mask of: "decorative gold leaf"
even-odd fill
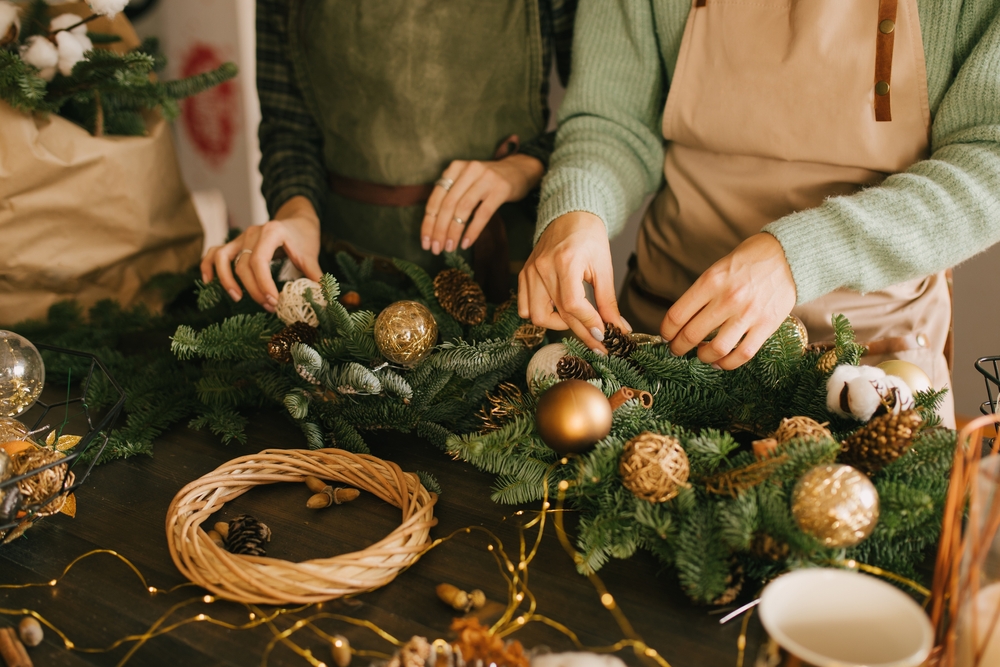
[[[72,518],[75,518],[76,512],[76,503],[75,494],[71,494],[65,498],[65,502],[60,509],[60,512]]]
[[[81,441],[82,437],[75,435],[63,435],[58,438],[56,449],[61,452],[69,450],[75,447]]]
[[[45,442],[47,446],[51,447],[55,441],[56,435],[55,430],[49,432]]]

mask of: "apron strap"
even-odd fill
[[[874,103],[876,122],[891,122],[890,94],[891,75],[896,17],[898,0],[879,0],[878,29],[876,40],[875,75],[875,90]]]

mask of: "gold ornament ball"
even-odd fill
[[[554,385],[542,394],[536,409],[536,424],[538,432],[544,442],[559,454],[575,453],[584,451],[609,434],[612,423],[612,411],[608,399],[600,389],[582,380],[565,380]]]
[[[415,365],[428,356],[437,340],[438,328],[433,315],[427,307],[417,301],[400,301],[389,305],[378,315],[374,327],[374,337],[377,346],[385,358],[392,362],[407,366]]]
[[[921,367],[911,362],[896,359],[898,360],[888,360],[877,365],[877,367],[883,370],[887,375],[891,375],[902,379],[914,394],[932,389],[932,384],[930,378]]]
[[[799,527],[802,531],[820,540],[825,546],[837,548],[856,545],[868,537],[877,525],[879,514],[879,498],[875,487],[865,474],[850,466],[840,464],[819,465],[805,474],[795,485],[792,500],[792,512]]]
[[[662,503],[677,496],[681,487],[686,487],[690,472],[689,460],[679,440],[674,436],[655,434],[647,431],[639,434],[626,443],[619,461],[619,471],[624,486],[630,490],[636,497],[655,503]]]
[[[789,315],[787,318],[794,326],[803,352],[809,344],[809,338],[807,329],[801,319],[794,315]]]
[[[42,390],[45,378],[45,368],[40,354],[33,344],[23,337],[13,332],[0,330],[0,417],[14,417],[24,412],[34,404]]]

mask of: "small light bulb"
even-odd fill
[[[53,579],[48,582],[48,585],[53,587],[57,585],[58,581],[55,579]]]
[[[518,616],[520,617],[517,617],[516,621],[518,625],[523,625],[527,622],[523,616]]]
[[[560,491],[564,491],[568,490],[569,486],[569,482],[565,480],[559,481],[558,488]]]
[[[205,595],[203,598],[203,602],[207,603],[211,603],[215,601],[214,597],[210,595]]]
[[[154,587],[150,586],[149,588],[148,586],[148,591],[150,594],[154,594],[157,593],[157,589]]]
[[[515,597],[516,601],[520,602],[522,601],[524,597],[523,593],[517,593]]]
[[[201,621],[202,621],[206,620],[207,616],[203,613],[196,615],[196,620]]]
[[[487,547],[489,552],[490,550],[491,552],[494,550],[494,546],[491,544]]]
[[[612,595],[608,593],[604,593],[601,597],[601,601],[602,605],[609,609],[614,607],[615,603],[614,599]]]
[[[256,617],[255,613],[252,612],[248,614],[251,621],[254,620],[255,620]]]

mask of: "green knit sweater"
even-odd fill
[[[931,157],[887,178],[882,184],[851,195],[831,198],[818,207],[783,217],[763,228],[781,242],[795,281],[799,304],[844,287],[865,293],[951,267],[1000,241],[1000,0],[917,0],[925,53],[932,124]],[[645,195],[659,189],[663,182],[664,151],[661,123],[664,104],[690,5],[690,0],[580,0],[573,49],[573,74],[559,115],[560,125],[550,170],[543,184],[536,238],[554,218],[572,211],[588,211],[602,218],[612,236],[621,230],[628,216],[640,206]]]

